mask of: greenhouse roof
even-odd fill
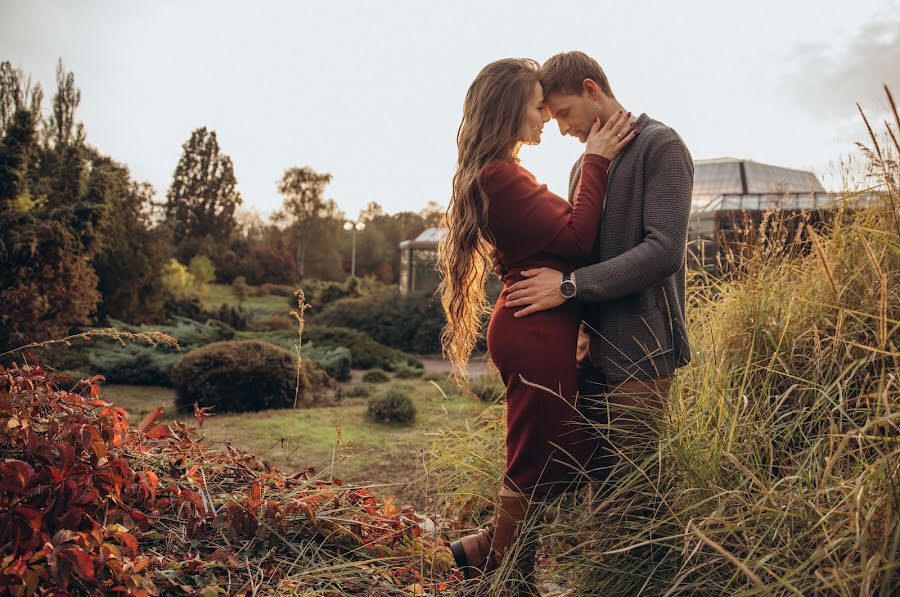
[[[402,241],[399,245],[399,249],[407,249],[436,250],[439,241],[446,237],[447,230],[442,228],[428,228],[418,235],[415,239]]]
[[[731,158],[718,158],[694,161],[694,183],[692,199],[694,210],[708,210],[715,201],[725,195],[756,195],[755,201],[791,195],[800,196],[826,192],[813,172],[786,168],[747,160]],[[782,207],[781,205],[763,205],[761,209]]]

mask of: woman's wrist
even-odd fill
[[[590,153],[586,153],[584,159],[584,163],[594,162],[601,166],[604,166],[608,168],[612,161],[602,155],[598,154]]]

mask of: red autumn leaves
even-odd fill
[[[286,574],[276,553],[293,554],[284,537],[297,534],[369,560],[374,557],[402,557],[423,553],[421,521],[409,508],[398,510],[391,500],[381,505],[367,488],[344,488],[339,480],[328,483],[304,473],[287,477],[254,455],[233,450],[213,450],[201,443],[197,431],[178,421],[164,422],[161,406],[148,413],[136,428],[129,428],[125,411],[100,399],[100,375],[80,382],[71,390],[61,389],[54,378],[38,367],[0,368],[0,518],[0,594],[65,594],[75,592],[157,595],[164,591],[198,592],[207,587],[217,587],[238,595],[251,590],[252,584],[241,578],[251,568],[262,568],[273,583]],[[457,578],[431,560],[429,570],[441,569],[445,578],[430,581],[417,569],[418,555],[410,565],[393,568],[391,575],[401,587],[413,581],[438,590],[453,584]],[[256,545],[264,545],[268,558],[250,563],[246,558]],[[368,594],[368,586],[347,581],[344,592]],[[199,425],[210,410],[194,406]]]

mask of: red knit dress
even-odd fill
[[[503,278],[505,286],[494,308],[487,334],[489,354],[501,373],[507,388],[506,483],[511,489],[537,495],[555,494],[573,488],[594,452],[595,443],[574,406],[580,376],[576,366],[576,348],[581,309],[574,299],[555,308],[518,318],[513,317],[516,310],[505,308],[508,287],[522,279],[521,270],[545,266],[568,273],[592,252],[599,230],[607,184],[609,160],[597,155],[586,154],[574,206],[538,183],[532,174],[515,162],[493,161],[483,171],[481,182],[488,199],[488,228],[501,261],[508,269]],[[522,380],[551,389],[556,395],[526,383]]]

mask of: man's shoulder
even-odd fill
[[[658,120],[648,117],[646,121],[640,129],[639,137],[645,146],[659,146],[667,143],[674,142],[681,145],[685,145],[683,140],[679,134],[673,128]]]

